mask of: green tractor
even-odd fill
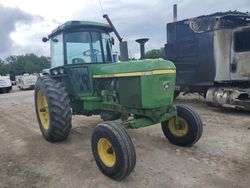
[[[109,34],[114,31],[117,35],[120,42],[123,42],[111,22],[108,20],[109,24],[83,21],[69,21],[55,29],[48,37],[43,38],[44,43],[50,39],[51,45],[51,68],[43,73],[45,74],[39,77],[36,83],[34,96],[36,113],[40,129],[44,138],[50,142],[56,142],[65,140],[69,136],[72,125],[72,115],[100,115],[104,121],[95,127],[91,140],[92,152],[97,165],[102,172],[107,176],[115,180],[120,181],[129,175],[134,169],[136,162],[136,153],[131,139],[125,128],[139,128],[161,123],[162,130],[165,136],[171,143],[181,146],[191,146],[199,140],[202,134],[202,121],[198,114],[189,107],[184,105],[173,106],[173,99],[175,84],[175,67],[172,62],[160,59],[129,61],[119,63],[113,61],[112,50],[112,45],[113,41]]]

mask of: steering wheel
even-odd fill
[[[96,54],[100,53],[100,51],[96,49],[91,50],[90,48],[89,50],[83,51],[83,56],[91,56],[93,54],[94,55],[98,55]]]

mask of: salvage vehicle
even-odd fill
[[[187,93],[190,92],[197,92],[203,95],[208,103],[212,105],[246,110],[250,110],[250,14],[236,11],[230,11],[228,12],[221,12],[178,21],[174,18],[175,21],[167,24],[167,43],[165,46],[166,59],[171,61],[175,64],[177,71],[176,76],[177,78],[176,83],[177,87],[175,92],[176,96],[181,92]]]
[[[119,35],[107,15],[104,15],[110,24],[106,24],[86,21],[69,21],[55,29],[49,36],[43,38],[44,43],[50,39],[51,45],[51,68],[44,71],[44,75],[39,77],[36,83],[34,96],[36,113],[40,129],[44,138],[50,142],[55,142],[64,140],[69,136],[72,125],[72,115],[100,115],[104,121],[95,127],[91,140],[92,152],[97,165],[102,172],[109,177],[115,180],[120,181],[129,175],[134,169],[136,162],[136,155],[133,143],[128,133],[125,128],[139,128],[161,123],[162,130],[166,138],[172,143],[181,146],[191,146],[199,140],[202,134],[202,122],[200,116],[190,107],[183,105],[173,106],[173,94],[175,86],[175,67],[172,62],[164,60],[143,60],[114,63],[112,57],[112,46],[113,40],[110,36],[111,31],[115,33],[120,41],[121,55],[125,59],[129,59],[125,56],[128,54],[126,44]]]
[[[19,75],[15,77],[17,87],[22,90],[30,89],[34,89],[35,84],[37,80],[37,75],[33,74],[22,74],[24,75]]]
[[[12,90],[12,86],[11,82],[10,77],[9,75],[4,76],[0,75],[0,93],[7,93],[11,91]]]

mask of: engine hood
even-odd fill
[[[176,70],[175,65],[170,61],[168,61],[160,59],[154,59],[150,60],[144,60],[130,61],[118,63],[109,64],[95,65],[92,70],[93,78],[121,77],[140,76],[146,75],[161,74],[175,74]]]

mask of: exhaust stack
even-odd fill
[[[106,13],[105,15],[104,13],[103,18],[105,18],[106,19],[113,31],[118,39],[120,43],[119,42],[120,54],[120,60],[123,61],[127,61],[129,60],[128,55],[128,48],[127,41],[123,41],[123,39],[119,34]]]
[[[150,39],[146,38],[143,38],[135,40],[136,42],[140,44],[140,52],[141,56],[140,59],[144,59],[145,57],[145,43]]]
[[[177,22],[177,4],[174,4],[173,7],[173,22]]]

